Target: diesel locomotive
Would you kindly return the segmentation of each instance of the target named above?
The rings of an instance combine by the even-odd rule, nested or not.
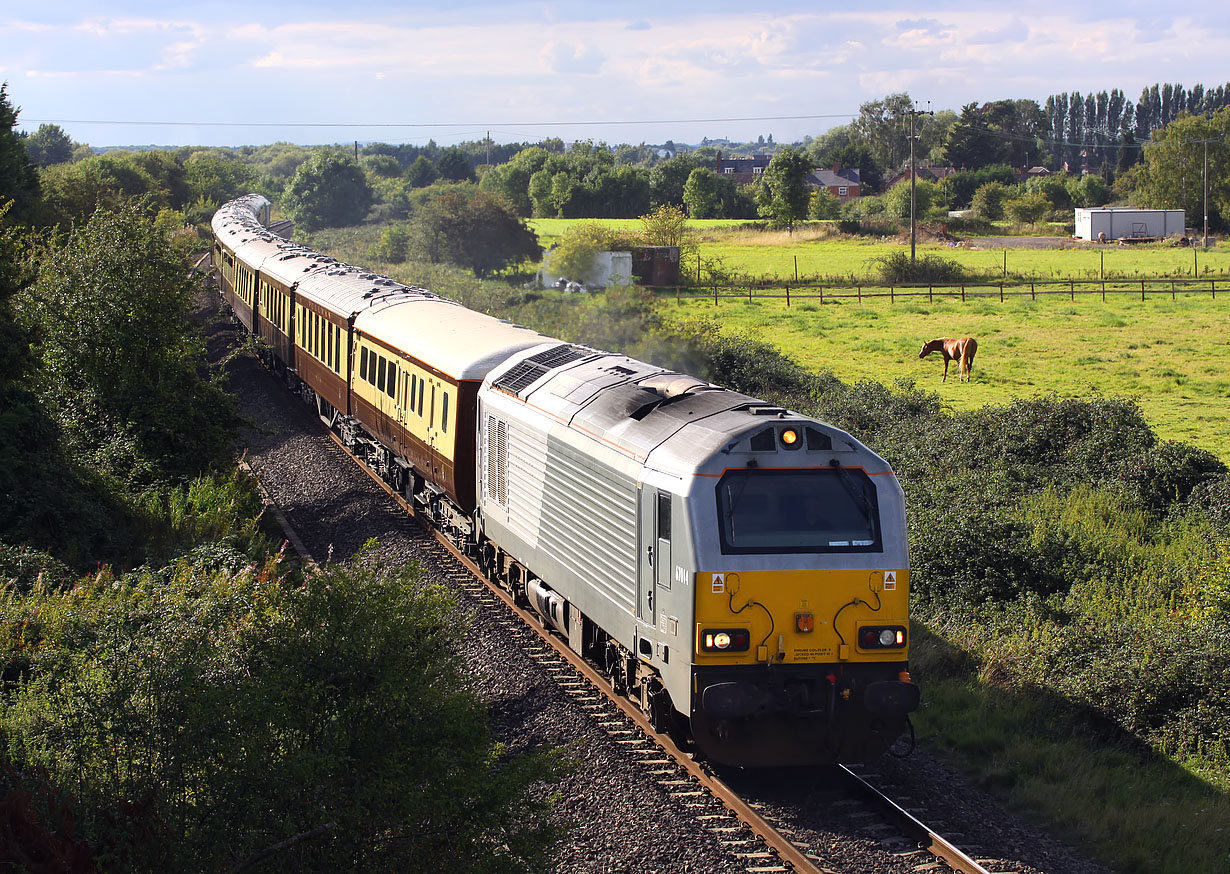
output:
[[[888,464],[848,433],[788,409],[632,358],[557,340],[317,253],[269,232],[269,201],[253,194],[224,205],[213,218],[214,259],[222,295],[243,327],[263,340],[270,364],[352,451],[499,583],[523,601],[645,711],[657,728],[672,732],[714,763],[757,767],[863,762],[881,755],[904,731],[920,697],[909,677],[909,572],[902,488]]]

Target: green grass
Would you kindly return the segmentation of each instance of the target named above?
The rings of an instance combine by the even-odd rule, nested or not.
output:
[[[1088,295],[1023,298],[934,299],[917,298],[841,300],[793,297],[789,309],[783,299],[723,299],[715,306],[711,297],[668,303],[667,311],[673,319],[715,318],[731,333],[748,335],[773,344],[809,370],[830,371],[845,382],[871,380],[890,385],[903,378],[940,394],[942,401],[958,411],[1046,394],[1081,397],[1097,394],[1134,399],[1161,437],[1193,443],[1230,461],[1230,292],[1213,297],[1209,294],[1151,295],[1143,302],[1135,295]],[[923,341],[936,337],[969,335],[980,341],[971,383],[958,382],[953,364],[947,382],[941,382],[943,365],[941,357],[917,358]]]
[[[1058,715],[1070,706],[1041,690],[1007,691],[988,679],[944,678],[928,678],[921,710],[915,720],[920,742],[966,773],[1013,808],[1046,825],[1055,835],[1126,872],[1150,874],[1227,871],[1230,859],[1230,797],[1224,789],[1174,763],[1109,738],[1089,736]]]

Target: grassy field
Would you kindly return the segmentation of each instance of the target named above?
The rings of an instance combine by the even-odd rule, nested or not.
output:
[[[1230,290],[1224,295],[1194,294],[1141,299],[1128,295],[1067,297],[994,299],[890,302],[882,297],[868,301],[794,300],[788,309],[782,299],[746,301],[699,299],[669,304],[666,310],[675,319],[715,318],[731,333],[745,334],[770,342],[809,370],[830,371],[844,381],[872,380],[890,385],[905,379],[939,393],[945,403],[962,410],[1046,394],[1081,397],[1097,394],[1133,398],[1162,437],[1190,442],[1230,460]],[[979,340],[972,381],[960,383],[952,364],[947,382],[941,382],[943,365],[941,357],[917,358],[923,341],[936,337],[969,335]]]
[[[1230,246],[1214,247],[1207,251],[1161,244],[1136,246],[1093,246],[1062,242],[1058,248],[1007,247],[997,238],[970,238],[956,246],[921,242],[917,247],[919,256],[931,254],[955,260],[971,271],[990,278],[1004,276],[1017,280],[1094,279],[1102,276],[1135,279],[1143,277],[1189,278],[1213,275],[1230,277]],[[746,222],[733,220],[688,222],[701,239],[699,258],[707,264],[719,263],[727,273],[748,277],[809,281],[856,282],[872,277],[877,260],[904,249],[900,240],[875,237],[854,238],[837,235],[832,225],[808,225],[793,232],[749,230]],[[545,247],[579,220],[537,219],[530,222]],[[602,220],[603,225],[633,231],[640,230],[640,220]],[[682,266],[687,275],[696,277],[697,264],[691,260]]]

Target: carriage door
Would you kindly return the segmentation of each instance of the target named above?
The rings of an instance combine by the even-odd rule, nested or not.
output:
[[[651,626],[658,626],[657,615],[665,611],[660,601],[663,592],[670,589],[673,569],[671,540],[672,496],[669,492],[661,491],[653,487],[643,486],[641,490],[641,570],[639,574],[638,619]]]

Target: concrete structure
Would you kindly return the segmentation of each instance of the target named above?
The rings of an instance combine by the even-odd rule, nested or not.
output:
[[[586,276],[570,276],[562,278],[581,283],[588,290],[602,289],[614,285],[632,285],[633,265],[633,257],[630,251],[601,251],[596,253],[594,267]],[[550,267],[550,251],[544,255],[543,265],[539,273],[539,280],[542,287],[552,287],[561,276]]]
[[[1185,235],[1185,216],[1183,210],[1139,209],[1122,208],[1076,208],[1075,213],[1075,234],[1077,238],[1093,241],[1101,239],[1107,240],[1179,237]]]

